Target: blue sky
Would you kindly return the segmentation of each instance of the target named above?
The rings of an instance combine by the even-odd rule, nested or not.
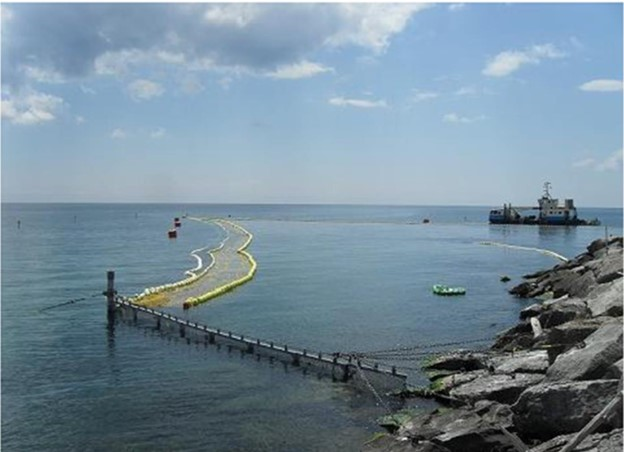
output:
[[[543,182],[551,181],[555,197],[574,197],[578,206],[622,206],[622,4],[54,4],[2,4],[2,201],[131,202],[432,204],[471,205],[528,204],[540,196]]]

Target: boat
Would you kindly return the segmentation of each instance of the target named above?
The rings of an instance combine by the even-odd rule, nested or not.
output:
[[[466,289],[462,287],[452,287],[439,284],[435,284],[432,288],[433,293],[437,295],[449,296],[456,295],[465,295]]]
[[[573,199],[565,199],[563,204],[559,204],[559,199],[553,198],[550,194],[550,188],[553,186],[548,182],[544,182],[544,194],[538,200],[538,206],[513,206],[510,204],[504,204],[502,209],[494,209],[489,212],[489,224],[518,224],[541,225],[563,225],[568,226],[591,225],[600,225],[599,219],[587,220],[578,218],[576,209]],[[523,211],[536,211],[536,214],[522,215]]]

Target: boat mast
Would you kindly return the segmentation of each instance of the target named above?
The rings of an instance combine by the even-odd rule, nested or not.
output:
[[[549,192],[549,188],[553,187],[551,186],[553,185],[549,182],[545,182],[544,185],[544,198],[551,199],[550,193]]]

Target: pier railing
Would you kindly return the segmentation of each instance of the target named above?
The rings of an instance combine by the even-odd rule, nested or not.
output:
[[[381,377],[383,386],[391,386],[404,385],[407,376],[397,370],[395,366],[388,366],[380,364],[371,365],[363,362],[355,356],[338,353],[326,353],[319,351],[313,351],[298,347],[292,347],[286,344],[278,344],[272,341],[264,340],[216,328],[178,317],[168,313],[138,305],[122,297],[115,296],[114,301],[116,310],[120,312],[122,318],[131,318],[134,322],[138,322],[140,316],[152,320],[154,330],[165,330],[172,331],[188,342],[221,345],[237,349],[243,353],[278,360],[299,367],[307,368],[312,367],[330,376],[337,381],[348,381],[364,374],[364,379],[373,379],[379,383]]]

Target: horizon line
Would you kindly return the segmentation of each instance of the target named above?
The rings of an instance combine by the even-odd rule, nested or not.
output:
[[[286,206],[332,206],[355,207],[480,207],[489,208],[497,205],[489,204],[392,204],[370,203],[350,203],[330,202],[326,203],[312,202],[208,202],[186,201],[81,201],[22,201],[0,200],[0,204],[63,204],[67,205],[88,204],[115,205],[213,205],[217,206],[224,205],[259,206],[263,205]],[[624,206],[585,206],[577,209],[593,208],[608,209],[624,209]]]

